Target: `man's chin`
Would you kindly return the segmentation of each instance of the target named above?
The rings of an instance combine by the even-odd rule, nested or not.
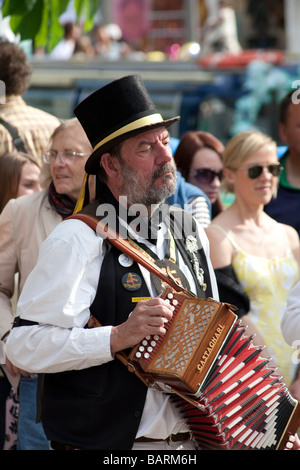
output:
[[[175,185],[173,181],[170,181],[170,184],[166,184],[166,182],[163,186],[157,187],[153,187],[151,192],[156,195],[156,203],[160,203],[162,202],[173,194],[174,194],[176,187],[176,183]]]

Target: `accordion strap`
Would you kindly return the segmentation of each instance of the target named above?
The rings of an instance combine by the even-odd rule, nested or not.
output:
[[[94,216],[88,214],[78,213],[67,218],[70,219],[77,219],[83,221],[101,236],[109,241],[113,245],[128,256],[154,274],[169,285],[175,290],[179,292],[183,292],[190,297],[195,297],[195,295],[186,289],[173,277],[169,268],[166,268],[166,273],[153,262],[145,256],[127,240],[106,224],[105,224]]]
[[[70,219],[75,219],[83,221],[101,236],[109,241],[114,246],[137,262],[171,286],[174,290],[185,293],[187,296],[197,298],[194,294],[182,287],[175,279],[172,275],[168,267],[166,269],[166,274],[154,263],[143,255],[140,251],[133,246],[116,232],[94,216],[88,214],[78,213],[67,218]],[[127,368],[129,372],[133,373],[148,387],[152,387],[154,382],[149,375],[145,376],[129,361],[127,356],[123,350],[115,354],[115,355]],[[101,327],[101,323],[93,316],[91,316],[86,327],[90,328]],[[179,391],[172,387],[172,391],[182,398],[188,401],[195,406],[197,406],[195,401],[185,396]],[[198,408],[202,408],[199,404]],[[159,388],[158,384],[156,387]]]

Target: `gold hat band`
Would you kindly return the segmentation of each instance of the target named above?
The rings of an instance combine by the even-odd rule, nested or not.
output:
[[[145,126],[156,124],[163,122],[163,118],[160,114],[156,113],[139,119],[123,127],[111,134],[101,141],[94,147],[94,151],[98,149],[101,146],[113,139],[133,130],[135,130],[141,128]]]

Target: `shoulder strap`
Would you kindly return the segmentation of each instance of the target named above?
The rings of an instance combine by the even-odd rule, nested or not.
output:
[[[11,136],[13,140],[13,143],[17,150],[24,153],[27,153],[27,151],[25,147],[25,144],[21,137],[19,135],[17,129],[10,124],[6,121],[4,119],[0,118],[0,124],[1,124],[7,129]]]
[[[236,242],[229,234],[224,228],[214,223],[213,222],[210,226],[210,228],[212,228],[214,227],[221,231],[231,243],[236,250],[238,251],[242,251],[238,244]]]
[[[183,292],[190,297],[196,297],[192,293],[182,287],[172,275],[170,270],[166,267],[166,273],[148,258],[144,257],[143,253],[138,250],[119,234],[110,227],[102,222],[96,217],[88,214],[76,213],[64,220],[75,219],[80,220],[84,222],[103,238],[107,239],[114,246],[161,279],[173,288],[174,290]]]

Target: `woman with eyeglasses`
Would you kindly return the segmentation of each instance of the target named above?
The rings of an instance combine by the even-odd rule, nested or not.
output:
[[[211,203],[212,214],[212,218],[224,209],[220,196],[221,186],[221,182],[223,178],[223,168],[222,155],[224,148],[223,144],[215,137],[211,133],[200,131],[187,131],[182,137],[174,155],[174,159],[178,169],[186,181],[200,188],[208,197]]]
[[[44,189],[40,192],[15,199],[11,199],[4,208],[0,216],[0,330],[2,345],[5,351],[5,341],[10,331],[13,321],[14,314],[10,301],[14,291],[15,274],[18,273],[18,295],[22,291],[25,281],[36,263],[40,246],[56,225],[73,212],[81,187],[85,172],[85,163],[92,150],[91,146],[84,131],[77,119],[71,119],[63,122],[52,134],[49,150],[43,155],[45,163],[41,172],[41,182]],[[40,423],[36,424],[36,400],[37,378],[33,377],[11,365],[16,374],[20,374],[19,393],[20,411],[19,409],[17,450],[48,450],[49,446]]]
[[[269,137],[258,131],[242,132],[228,141],[223,154],[225,188],[235,194],[235,200],[231,206],[217,216],[206,230],[210,243],[211,260],[217,276],[226,276],[237,279],[250,299],[250,306],[248,315],[243,316],[242,321],[249,324],[248,333],[252,332],[253,324],[258,334],[254,341],[258,343],[263,342],[268,348],[263,354],[277,362],[279,371],[294,396],[300,398],[300,381],[296,376],[297,365],[292,363],[293,349],[285,342],[280,329],[280,320],[286,306],[288,294],[299,278],[299,237],[294,228],[278,223],[264,212],[264,205],[276,196],[280,166],[278,161],[275,142]],[[225,290],[219,297],[224,301],[229,301]]]

